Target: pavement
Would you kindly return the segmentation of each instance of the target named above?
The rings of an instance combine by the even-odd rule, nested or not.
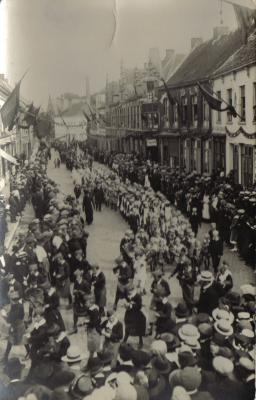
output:
[[[114,265],[114,260],[119,254],[119,245],[125,231],[128,227],[118,212],[103,206],[102,212],[98,212],[94,211],[94,223],[86,228],[89,232],[88,247],[88,262],[97,262],[105,273],[107,284],[107,300],[108,306],[113,307],[117,280],[112,270]],[[251,268],[245,265],[236,253],[232,253],[229,249],[225,249],[223,259],[227,260],[232,270],[234,281],[234,289],[237,290],[242,284],[247,283],[255,282],[255,276]],[[58,184],[61,191],[67,195],[72,194],[74,186],[72,180],[71,172],[63,165],[59,168],[55,168],[53,163],[54,157],[54,152],[52,158],[49,163],[48,168],[48,176]],[[169,279],[170,272],[173,267],[167,266],[166,271],[165,278],[169,281],[171,292],[170,298],[173,305],[177,304],[181,299],[181,292],[179,284],[176,277]],[[79,346],[82,352],[87,350],[87,339],[85,329],[80,327],[78,333],[73,335],[69,336],[71,343]],[[34,213],[31,205],[27,204],[19,225],[16,229],[16,233],[25,227],[34,217]],[[65,303],[62,303],[60,309],[68,332],[72,329],[73,323],[72,310],[68,310]],[[151,277],[149,276],[146,285],[147,294],[143,298],[143,311],[147,317],[151,296],[150,291]],[[120,319],[123,320],[125,310],[124,301],[119,301],[117,313]],[[23,346],[17,346],[12,349],[12,354],[23,356],[25,352]],[[209,224],[203,224],[198,234],[200,240],[209,229]],[[147,348],[152,338],[145,338],[144,343]],[[199,287],[196,287],[195,296],[197,297],[199,293]],[[132,343],[136,343],[137,339],[130,338]],[[100,166],[102,169],[107,167]]]

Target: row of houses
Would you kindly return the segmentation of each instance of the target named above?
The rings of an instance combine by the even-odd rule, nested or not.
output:
[[[137,152],[154,161],[172,168],[178,167],[190,171],[201,173],[211,174],[217,171],[222,171],[227,174],[233,171],[235,181],[248,188],[255,180],[256,171],[256,34],[255,18],[249,20],[246,32],[243,25],[235,31],[229,32],[223,27],[215,28],[211,39],[205,42],[199,41],[194,43],[191,51],[167,81],[168,89],[172,102],[164,87],[156,82],[148,86],[147,96],[141,97],[135,95],[124,101],[120,101],[106,106],[106,118],[107,124],[99,130],[91,129],[90,138],[99,148],[113,151],[130,152]],[[229,110],[225,111],[216,111],[210,108],[197,83],[210,87],[216,98],[220,98],[224,100],[222,104],[224,109],[226,103],[233,106],[237,112],[238,116],[234,118]]]
[[[0,191],[4,188],[8,179],[15,158],[29,159],[33,149],[35,138],[32,126],[28,127],[26,123],[23,122],[23,113],[20,111],[18,123],[10,130],[4,127],[0,116]],[[0,108],[1,108],[12,91],[13,88],[8,82],[4,75],[0,73]],[[20,98],[20,107],[25,110],[28,105],[28,102],[22,98]]]

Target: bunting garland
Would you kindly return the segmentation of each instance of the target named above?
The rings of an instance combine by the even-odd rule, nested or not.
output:
[[[82,122],[79,124],[69,124],[61,122],[54,121],[55,125],[62,126],[66,126],[68,128],[74,128],[83,127],[87,125],[83,122]]]
[[[226,126],[225,129],[225,130],[228,136],[232,138],[234,138],[238,136],[240,134],[244,134],[242,135],[248,139],[256,139],[256,132],[254,133],[247,133],[241,125],[238,130],[235,132],[230,132]]]

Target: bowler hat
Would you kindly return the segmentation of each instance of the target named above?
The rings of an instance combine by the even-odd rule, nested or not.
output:
[[[161,355],[158,355],[154,357],[153,358],[151,361],[152,366],[161,374],[164,375],[169,374],[171,371],[171,365],[170,363],[165,356]]]
[[[180,303],[178,303],[177,307],[175,309],[175,313],[178,318],[183,318],[188,317],[190,313],[188,308],[186,304],[187,303],[182,302]]]

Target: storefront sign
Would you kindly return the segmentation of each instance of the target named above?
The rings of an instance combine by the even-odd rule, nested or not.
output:
[[[147,147],[153,147],[157,146],[157,140],[155,139],[147,139],[146,141]]]

